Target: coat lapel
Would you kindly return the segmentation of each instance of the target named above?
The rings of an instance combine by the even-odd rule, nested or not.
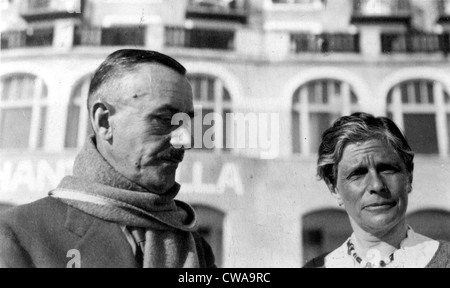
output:
[[[77,235],[81,238],[75,245],[74,249],[80,252],[82,268],[139,268],[138,264],[135,259],[132,249],[119,225],[96,218],[78,210],[70,207],[68,211],[67,218],[65,224],[66,229]]]

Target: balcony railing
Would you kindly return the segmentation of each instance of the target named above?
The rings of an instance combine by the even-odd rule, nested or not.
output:
[[[73,45],[76,46],[145,46],[145,38],[146,28],[141,26],[108,27],[109,28],[101,27],[76,26],[74,32],[74,40]]]
[[[247,21],[248,9],[248,0],[235,0],[231,1],[227,0],[189,0],[186,14],[187,18],[195,18],[216,20],[233,21],[244,23],[248,22]]]
[[[295,34],[291,35],[291,43],[293,52],[298,54],[301,53],[360,53],[360,43],[358,34],[341,34],[323,34],[319,35],[305,34]]]
[[[383,54],[401,54],[424,53],[443,53],[446,55],[450,53],[450,34],[436,34],[414,33],[387,33],[381,35],[382,49]]]
[[[54,27],[50,27],[46,28],[34,28],[27,31],[11,31],[3,32],[1,36],[1,48],[4,49],[25,48],[30,47],[49,47],[53,45],[54,31]]]
[[[198,28],[192,29],[187,29],[183,27],[165,27],[165,45],[168,47],[176,47],[193,48],[202,49],[225,50],[234,50],[235,31],[231,30],[219,30]]]

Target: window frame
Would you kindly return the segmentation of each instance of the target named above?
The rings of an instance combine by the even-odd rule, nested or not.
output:
[[[265,5],[265,9],[267,10],[280,11],[284,11],[288,12],[293,10],[302,11],[322,11],[326,9],[326,3],[322,0],[315,0],[311,3],[295,3],[295,0],[285,0],[288,2],[286,3],[276,3],[272,1],[274,0],[266,0]]]
[[[48,87],[42,78],[36,75],[29,73],[17,73],[2,75],[0,81],[0,90],[2,94],[0,98],[0,128],[1,128],[4,110],[10,110],[24,108],[30,108],[31,112],[30,129],[28,137],[28,143],[26,148],[0,148],[0,151],[29,150],[33,151],[45,149],[46,143],[45,135],[47,128],[46,122],[48,118]],[[14,90],[15,93],[19,92],[18,88],[20,88],[19,81],[20,83],[20,78],[27,79],[27,81],[32,81],[33,89],[33,94],[29,99],[10,100],[3,100],[3,89],[5,81],[11,79],[19,79],[14,81],[15,85]],[[41,123],[44,128],[43,134],[40,135],[40,131]],[[45,113],[43,114],[44,109]]]
[[[216,76],[206,73],[191,73],[186,76],[193,87],[194,78],[196,80],[200,79],[200,101],[195,98],[195,91],[193,91],[194,110],[198,114],[199,109],[206,110],[213,110],[216,116],[220,115],[221,117],[226,111],[230,111],[227,113],[233,113],[233,101],[232,96],[229,90],[226,86],[223,80]],[[227,139],[224,139],[224,130],[227,126],[226,117],[223,121],[223,126],[215,125],[218,121],[214,120],[215,143],[223,143],[223,148],[218,148],[216,147],[212,149],[202,148],[196,150],[209,152],[213,151],[220,154],[226,151],[233,151],[233,148],[226,149]],[[214,100],[212,101],[208,99],[208,81],[212,81],[214,81],[213,87],[214,95],[213,94]],[[229,131],[231,135],[226,135],[230,138],[229,143],[234,143],[233,137],[234,133],[233,126],[231,131]],[[226,91],[229,97],[229,101],[225,101],[225,93]],[[202,120],[202,128],[203,126],[203,118]],[[205,131],[202,131],[203,136]]]
[[[311,136],[310,121],[311,114],[327,114],[331,116],[336,115],[339,117],[357,112],[361,110],[360,100],[351,84],[343,80],[330,78],[318,78],[304,83],[298,87],[293,96],[292,113],[298,113],[299,129],[299,139],[293,138],[293,145],[292,154],[307,157],[316,154],[312,152],[310,136]],[[317,87],[321,84],[323,88],[322,82],[328,85],[328,91],[327,102],[322,99],[322,103],[310,103],[311,98],[309,93],[310,86],[315,85],[314,92],[317,95],[313,95],[317,101],[318,99]],[[338,95],[330,91],[336,92],[336,84],[340,85],[340,94]],[[294,126],[294,114],[291,115],[292,127],[291,133],[293,133]],[[294,147],[299,144],[300,152],[296,152]],[[298,103],[294,102],[298,96]]]
[[[91,80],[92,75],[88,75],[80,79],[74,87],[71,92],[70,99],[68,104],[68,108],[66,116],[66,128],[64,136],[64,149],[77,149],[81,148],[84,144],[89,131],[88,127],[89,123],[89,113],[87,109],[87,102],[89,90],[92,79]],[[68,147],[67,139],[68,135],[69,114],[70,109],[75,106],[79,108],[79,117],[78,121],[76,147]],[[80,92],[77,96],[76,92],[79,90]]]
[[[411,115],[418,114],[430,114],[435,116],[437,132],[436,130],[438,149],[437,154],[444,158],[448,157],[450,153],[449,126],[447,122],[447,115],[450,115],[450,100],[446,103],[446,99],[450,98],[449,91],[446,90],[447,87],[439,81],[423,78],[414,78],[395,84],[389,91],[386,103],[386,112],[392,114],[392,119],[402,131],[405,131],[405,123],[404,118],[405,114]],[[420,103],[416,103],[417,96],[414,86],[419,82],[420,86],[432,84],[432,89],[433,103],[428,103],[424,104]],[[402,85],[407,85],[408,92],[408,96],[407,100],[412,103],[403,103],[402,94]],[[420,95],[420,99],[424,100],[424,95]],[[422,86],[419,90],[424,93],[423,87]]]

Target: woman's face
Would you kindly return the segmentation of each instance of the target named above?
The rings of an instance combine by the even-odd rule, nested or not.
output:
[[[365,231],[371,233],[387,231],[400,224],[404,220],[408,204],[408,195],[411,191],[411,187],[412,176],[407,170],[403,161],[393,148],[379,140],[373,140],[355,144],[350,144],[345,148],[342,159],[338,166],[337,182],[335,186],[329,186],[333,194],[337,199],[340,204],[343,204],[351,219],[352,224],[355,224]]]

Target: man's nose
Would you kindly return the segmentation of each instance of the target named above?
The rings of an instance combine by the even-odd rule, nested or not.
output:
[[[175,130],[173,132],[172,130],[170,143],[174,148],[179,149],[183,149],[188,150],[192,148],[192,144],[191,129],[188,125],[183,125],[179,127]]]
[[[377,193],[377,194],[385,192],[386,188],[384,181],[377,172],[372,172],[368,174],[370,175],[369,176],[368,190],[371,194],[373,193]]]

